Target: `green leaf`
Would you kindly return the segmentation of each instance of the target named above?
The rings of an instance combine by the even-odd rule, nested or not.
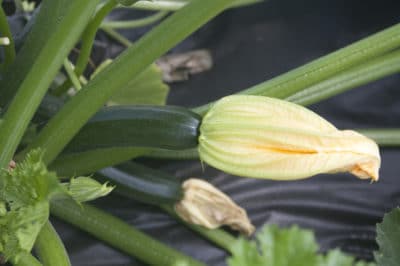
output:
[[[266,225],[257,235],[255,240],[247,240],[243,238],[239,238],[233,245],[231,250],[232,256],[227,261],[229,266],[321,266],[372,266],[376,264],[361,262],[355,263],[355,258],[349,255],[344,254],[340,250],[336,249],[329,252],[325,255],[318,255],[318,248],[313,231],[301,229],[295,226],[285,229],[281,229],[274,225]]]
[[[335,266],[339,265],[344,266],[352,266],[354,261],[354,258],[343,253],[339,250],[338,249],[334,249],[334,250],[328,252],[325,257],[321,256],[319,265],[322,266]]]
[[[160,105],[165,105],[169,91],[169,87],[162,80],[162,72],[156,64],[153,64],[149,67],[136,78],[134,79],[121,89],[112,97],[108,103],[108,105],[122,105],[137,104]]]
[[[6,216],[0,218],[0,252],[4,254],[6,260],[11,259],[12,258],[14,262],[18,261],[21,252],[30,252],[35,242],[36,238],[49,216],[49,206],[48,202],[42,201],[28,207],[22,207],[19,209],[8,212]]]
[[[47,171],[46,167],[42,161],[42,153],[38,150],[34,150],[28,154],[25,160],[17,164],[16,168],[12,170],[2,170],[0,173],[0,254],[3,254],[6,260],[12,259],[13,262],[18,262],[20,255],[31,251],[36,238],[49,216],[49,201],[51,196],[62,191],[55,174]]]
[[[33,205],[22,207],[17,210],[9,211],[6,216],[0,218],[0,252],[4,254],[6,260],[12,258],[14,262],[17,262],[21,253],[26,252],[30,252],[33,246],[37,236],[45,223],[48,219],[49,215],[49,206],[48,202],[42,201]]]
[[[60,190],[57,176],[52,172],[48,172],[46,167],[41,160],[42,156],[42,152],[39,150],[34,150],[27,155],[25,160],[17,164],[16,168],[13,170],[1,172],[0,185],[0,200],[7,202],[9,204],[11,209],[17,209],[23,206],[31,205],[43,200],[48,201],[52,193],[59,192]]]
[[[335,249],[328,252],[325,257],[321,256],[320,259],[318,266],[370,266],[376,266],[376,264],[371,262],[372,263],[365,262],[363,261],[355,262],[355,258],[342,252],[338,249]]]
[[[379,246],[379,249],[374,255],[377,262],[378,266],[396,266],[400,265],[400,208],[396,208],[384,216],[383,222],[377,225],[377,242]]]
[[[296,225],[288,229],[280,229],[275,225],[270,225],[263,228],[256,238],[256,242],[249,243],[246,241],[242,240],[235,244],[234,249],[234,256],[227,261],[230,266],[250,266],[259,265],[288,266],[292,265],[301,266],[305,266],[316,265],[317,258],[315,254],[318,248],[312,232],[308,230],[300,230]],[[262,251],[258,252],[257,247]]]
[[[262,256],[258,251],[256,243],[248,241],[243,238],[239,238],[233,245],[232,248],[232,252],[233,256],[227,260],[229,266],[262,266],[264,262],[263,263],[264,259]]]

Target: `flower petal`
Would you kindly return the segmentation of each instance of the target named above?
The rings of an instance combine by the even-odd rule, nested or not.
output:
[[[284,101],[265,97],[236,95],[223,98],[214,105],[204,118],[200,129],[201,133],[199,140],[199,152],[202,160],[213,166],[232,174],[250,177],[283,180],[299,179],[322,173],[330,173],[348,171],[361,178],[371,178],[377,181],[380,164],[379,150],[375,142],[354,131],[348,130],[341,131],[319,116],[303,107]]]

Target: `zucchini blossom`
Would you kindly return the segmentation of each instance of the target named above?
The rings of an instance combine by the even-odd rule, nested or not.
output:
[[[199,152],[201,160],[214,167],[231,174],[248,177],[281,180],[290,180],[301,179],[323,173],[349,172],[362,179],[371,178],[374,182],[379,179],[380,156],[377,144],[372,140],[352,130],[339,130],[330,123],[313,112],[301,106],[286,101],[262,96],[235,95],[223,98],[215,103],[203,119],[200,129],[199,144]]]

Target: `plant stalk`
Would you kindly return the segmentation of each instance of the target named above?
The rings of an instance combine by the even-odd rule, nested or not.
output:
[[[100,25],[106,16],[117,6],[118,2],[115,0],[108,0],[99,8],[85,29],[82,35],[82,39],[81,44],[79,55],[76,63],[74,71],[77,77],[79,77],[83,74],[87,64],[90,59],[92,49],[95,39],[97,31]],[[72,80],[68,79],[58,87],[54,89],[53,94],[59,96],[66,92],[73,84]]]
[[[1,94],[0,101],[0,107],[5,108],[8,106],[17,91],[37,62],[38,57],[43,53],[45,45],[58,29],[60,24],[72,5],[72,1],[66,0],[59,0],[57,1],[43,1],[38,12],[35,12],[33,18],[34,23],[27,25],[29,33],[24,40],[22,47],[19,50],[14,62],[12,63],[4,74],[7,78],[0,81]]]
[[[78,227],[99,239],[124,252],[139,259],[148,264],[153,265],[172,265],[178,265],[199,266],[205,266],[204,264],[178,252],[171,248],[139,231],[132,226],[113,216],[92,206],[84,204],[79,205],[71,200],[65,200],[63,201],[53,201],[51,205],[51,213],[61,219]]]
[[[103,28],[102,30],[106,33],[112,38],[114,39],[121,44],[126,47],[130,47],[132,44],[132,42],[121,34],[116,31],[116,30],[109,28]]]
[[[18,266],[43,266],[34,256],[27,252],[20,255],[19,258],[18,262],[13,262],[13,265]]]
[[[75,87],[75,89],[79,91],[82,87],[78,77],[74,71],[74,68],[71,61],[70,61],[66,58],[64,61],[63,65],[68,77],[68,81]]]
[[[379,146],[386,147],[399,147],[400,145],[400,128],[387,128],[381,129],[375,128],[377,129],[368,128],[370,129],[358,129],[357,131],[365,135],[370,138],[371,138],[379,144]]]
[[[4,60],[2,66],[2,71],[6,70],[11,63],[13,62],[16,55],[15,46],[13,38],[7,19],[7,17],[1,5],[0,8],[0,33],[3,37],[7,37],[9,41],[9,45],[2,46],[4,50]],[[1,3],[3,1],[0,1],[0,5]]]
[[[35,243],[35,250],[40,260],[44,266],[55,266],[53,265],[62,266],[70,266],[71,264],[68,255],[62,242],[60,238],[51,223],[48,221],[43,227]]]
[[[93,18],[87,26],[85,30],[82,35],[82,44],[80,50],[79,56],[76,63],[75,72],[78,77],[82,75],[89,60],[92,49],[97,31],[102,22],[107,15],[117,6],[118,2],[115,0],[109,0],[97,11]]]
[[[152,24],[160,20],[166,16],[169,12],[167,11],[159,11],[159,12],[144,18],[132,20],[124,21],[108,21],[102,22],[101,27],[103,30],[104,28],[111,29],[131,29],[135,28],[142,27]]]
[[[374,59],[358,66],[351,68],[340,73],[333,77],[316,84],[286,98],[286,100],[305,106],[313,104],[329,98],[353,88],[355,88],[387,76],[400,72],[400,50],[396,51]]]
[[[237,93],[239,94],[260,95],[284,99],[308,87],[324,80],[344,70],[359,64],[364,61],[368,60],[388,52],[400,46],[400,23],[354,43],[302,66],[269,80]],[[198,113],[204,115],[213,103],[210,103],[193,109]]]
[[[87,1],[73,0],[70,7],[51,38],[48,39],[31,69],[28,73],[18,90],[9,108],[3,117],[3,121],[0,126],[0,168],[6,168],[8,164],[11,160],[24,133],[29,123],[40,103],[53,79],[59,70],[62,64],[64,59],[75,43],[82,32],[99,0]]]
[[[77,176],[81,175],[88,174],[95,172],[103,168],[123,162],[136,157],[146,154],[147,150],[146,148],[133,148],[115,147],[117,148],[102,149],[98,149],[86,152],[79,153],[66,155],[61,155],[49,165],[49,169],[53,171],[57,172],[58,176],[65,177]]]
[[[232,246],[236,240],[233,236],[221,229],[208,229],[204,227],[186,222],[179,217],[176,213],[172,206],[162,205],[164,206],[159,206],[170,215],[189,228],[194,231],[207,240],[213,243],[228,252],[232,254]]]

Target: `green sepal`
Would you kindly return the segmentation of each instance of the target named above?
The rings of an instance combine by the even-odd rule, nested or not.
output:
[[[91,178],[82,176],[83,177],[72,178],[69,183],[64,183],[63,185],[67,192],[69,196],[71,196],[76,202],[80,203],[92,200],[108,195],[114,188],[114,186],[110,186],[107,182],[102,184]]]

